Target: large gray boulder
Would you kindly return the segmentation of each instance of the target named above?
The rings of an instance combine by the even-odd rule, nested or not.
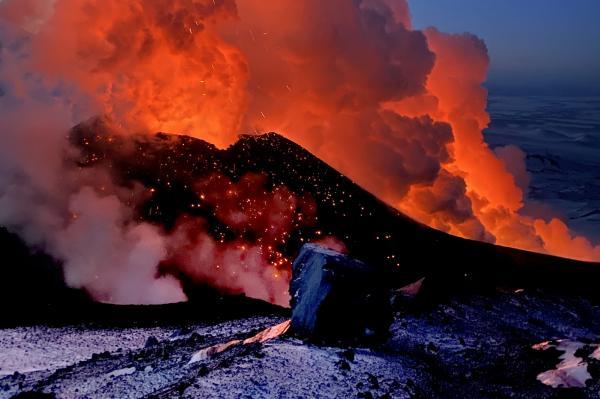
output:
[[[391,316],[389,291],[379,270],[362,262],[340,253],[314,244],[305,244],[293,264],[293,273],[290,288],[292,312],[291,329],[296,335],[319,341],[376,341],[387,336]]]

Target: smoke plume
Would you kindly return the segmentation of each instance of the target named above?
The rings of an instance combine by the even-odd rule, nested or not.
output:
[[[576,237],[559,218],[543,220],[521,215],[529,180],[522,151],[512,146],[492,151],[483,140],[482,130],[489,124],[484,83],[489,63],[485,44],[472,34],[448,35],[433,28],[423,31],[413,30],[405,0],[280,0],[272,3],[259,0],[6,0],[0,1],[0,222],[32,245],[62,260],[68,284],[85,289],[98,299],[119,303],[153,303],[183,300],[185,296],[177,280],[157,267],[183,248],[180,261],[188,274],[222,287],[284,304],[285,268],[274,268],[272,256],[261,253],[263,247],[241,242],[225,247],[204,232],[201,221],[182,221],[176,232],[168,235],[157,227],[134,220],[132,210],[138,194],[118,187],[103,170],[78,170],[64,161],[74,154],[65,137],[70,127],[94,115],[106,115],[120,134],[165,131],[193,135],[222,147],[231,144],[239,132],[277,131],[296,141],[379,197],[417,219],[452,234],[525,249],[588,260],[600,260],[600,250],[583,237]],[[256,193],[276,208],[274,235],[265,234],[265,240],[279,240],[295,216],[284,212],[286,206],[294,208],[300,199],[287,197],[284,187],[269,193]],[[254,208],[236,213],[223,204],[222,222],[243,229],[265,229],[264,220],[253,216]],[[226,273],[212,273],[219,265]],[[219,191],[214,186],[205,195]]]

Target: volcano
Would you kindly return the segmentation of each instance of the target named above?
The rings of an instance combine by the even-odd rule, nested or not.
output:
[[[275,133],[259,135],[242,135],[236,143],[226,149],[220,149],[204,141],[190,137],[160,133],[154,136],[142,135],[121,136],[112,134],[109,125],[100,118],[75,127],[71,134],[71,142],[82,151],[82,157],[76,160],[82,168],[103,166],[109,170],[119,185],[130,187],[136,182],[151,189],[152,195],[137,202],[138,218],[171,230],[184,216],[201,217],[208,220],[210,234],[225,240],[236,240],[236,232],[215,218],[215,207],[220,199],[202,201],[197,182],[218,176],[232,182],[241,182],[248,176],[260,176],[259,181],[253,180],[249,184],[262,184],[267,191],[283,186],[298,198],[308,198],[312,209],[314,221],[308,224],[295,223],[284,242],[277,243],[285,258],[293,258],[303,243],[331,237],[341,241],[350,255],[380,268],[389,274],[391,285],[399,287],[425,277],[431,292],[437,295],[464,289],[483,289],[500,286],[520,288],[541,288],[592,295],[598,294],[595,284],[600,276],[600,264],[583,262],[499,246],[455,237],[420,224],[378,199],[295,143]],[[245,237],[252,241],[261,240],[256,237]],[[237,235],[248,235],[246,230]],[[205,183],[203,189],[211,189]]]
[[[0,283],[0,398],[200,398],[219,397],[498,398],[597,397],[600,390],[600,253],[595,226],[598,112],[593,98],[574,100],[552,98],[531,109],[531,99],[511,97],[499,109],[493,98],[495,41],[489,53],[484,39],[470,33],[446,33],[430,25],[432,15],[412,21],[408,0],[279,0],[275,2],[252,0],[0,0]],[[515,15],[539,16],[534,7],[520,7]],[[551,83],[543,92],[558,94],[562,89]]]
[[[239,190],[230,206],[235,208],[258,188],[268,193],[284,186],[286,194],[302,199],[294,204],[308,222],[293,221],[280,239],[271,240],[276,266],[286,272],[303,243],[335,241],[351,256],[364,261],[385,273],[391,288],[398,288],[424,278],[423,293],[436,299],[452,293],[492,291],[497,288],[535,288],[597,297],[596,283],[600,277],[600,265],[504,247],[455,237],[418,223],[375,197],[295,143],[275,133],[259,135],[242,135],[236,143],[224,150],[204,141],[186,136],[160,133],[153,136],[115,134],[106,120],[97,118],[76,126],[70,133],[70,141],[79,151],[77,156],[66,160],[83,168],[101,168],[108,170],[116,184],[131,190],[137,219],[156,225],[168,232],[174,231],[182,220],[201,218],[209,235],[223,243],[261,243],[264,238],[257,229],[232,227],[218,217],[220,203],[227,201],[227,193],[218,193],[209,200],[200,192],[224,185]],[[33,254],[14,236],[2,230],[2,245],[8,258],[24,267],[10,268],[7,277],[11,284],[5,298],[14,298],[15,293],[32,292],[31,296],[19,295],[33,303],[28,309],[36,309],[40,303],[60,303],[59,308],[75,303],[90,304],[86,294],[64,288],[59,264],[38,250]],[[160,266],[161,273],[170,273],[181,279],[189,300],[214,301],[222,294],[244,294],[240,291],[211,287],[212,281],[195,278],[184,270],[173,266],[182,259],[176,255]],[[135,190],[136,185],[145,189]]]

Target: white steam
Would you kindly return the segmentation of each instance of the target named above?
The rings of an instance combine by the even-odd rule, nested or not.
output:
[[[124,189],[111,186],[110,181],[102,171],[80,170],[64,159],[74,153],[67,140],[67,133],[75,123],[99,112],[86,97],[59,81],[49,81],[28,69],[27,34],[10,32],[5,26],[0,32],[1,47],[0,66],[0,225],[17,234],[31,246],[46,252],[62,263],[67,284],[72,287],[83,288],[98,300],[121,304],[130,303],[150,304],[182,301],[186,299],[179,282],[172,276],[157,276],[157,266],[166,255],[166,239],[157,228],[147,224],[133,222],[130,209],[119,199]],[[97,189],[99,180],[104,190]],[[19,265],[8,265],[4,267],[19,267]]]

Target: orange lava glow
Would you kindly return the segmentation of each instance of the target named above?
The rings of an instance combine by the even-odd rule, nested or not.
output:
[[[519,149],[505,146],[501,156],[486,145],[482,131],[490,121],[486,111],[487,93],[482,84],[486,78],[489,61],[485,44],[472,34],[449,35],[432,28],[425,31],[413,30],[405,0],[272,0],[5,0],[0,3],[0,17],[29,32],[33,51],[28,63],[48,81],[59,82],[86,94],[99,112],[104,113],[131,131],[166,131],[193,135],[223,147],[233,142],[238,133],[276,131],[292,139],[382,199],[430,226],[460,236],[514,247],[586,260],[600,260],[600,246],[593,246],[587,238],[575,236],[563,221],[534,219],[520,214],[524,201],[524,159]]]
[[[289,304],[288,284],[290,279],[291,261],[279,249],[289,238],[291,232],[314,224],[316,216],[314,200],[309,197],[298,198],[281,185],[270,190],[265,189],[266,176],[254,174],[243,175],[237,184],[223,176],[215,174],[197,183],[198,207],[210,207],[216,219],[227,226],[235,236],[234,240],[226,239],[224,232],[216,233],[216,238],[207,233],[204,219],[183,216],[170,240],[170,252],[174,255],[170,261],[188,276],[199,282],[209,282],[211,285],[236,294],[242,293],[284,306]]]

